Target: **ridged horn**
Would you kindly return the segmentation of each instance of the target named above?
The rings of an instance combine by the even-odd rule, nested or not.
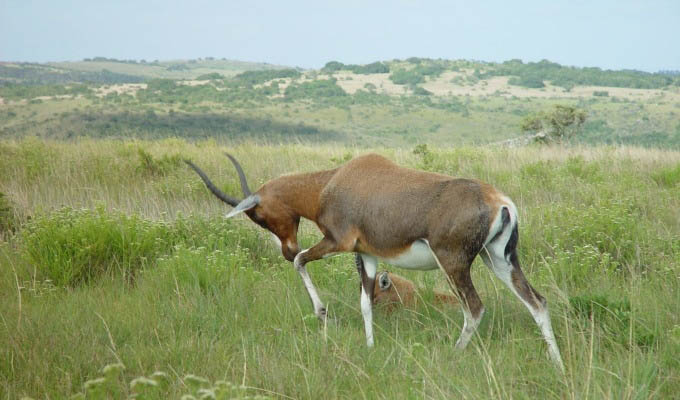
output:
[[[191,161],[187,159],[184,159],[184,162],[188,164],[199,176],[203,181],[208,189],[217,197],[224,202],[232,206],[232,207],[236,207],[239,205],[240,201],[226,194],[217,188],[210,180],[204,172]]]
[[[246,198],[252,194],[248,186],[246,178],[242,168],[237,160],[233,156],[228,153],[224,153],[230,160],[234,165],[237,171],[239,178],[242,191],[245,198]]]

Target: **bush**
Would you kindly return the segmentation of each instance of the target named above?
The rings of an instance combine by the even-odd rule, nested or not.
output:
[[[337,79],[328,79],[326,80],[317,80],[289,85],[285,91],[285,96],[287,100],[304,99],[324,98],[331,97],[346,96],[347,94],[341,87],[337,85]]]
[[[572,137],[581,132],[584,123],[586,119],[586,115],[585,111],[572,106],[556,105],[549,111],[539,112],[527,116],[521,121],[520,126],[523,133],[536,133],[543,132],[550,141],[561,142]]]
[[[151,221],[115,212],[110,214],[101,207],[95,210],[63,208],[50,214],[34,217],[21,232],[22,255],[34,267],[42,279],[48,278],[57,286],[75,286],[86,284],[104,276],[120,276],[131,282],[139,271],[156,263],[159,256],[172,254],[178,245],[190,248],[199,246],[206,249],[231,248],[241,240],[248,240],[248,235],[232,227],[229,221],[221,219],[209,220],[200,217],[180,218],[171,223]],[[259,247],[254,243],[253,248]]]
[[[392,73],[389,78],[396,84],[403,85],[405,84],[410,85],[416,85],[425,81],[424,75],[418,73],[413,70],[402,70],[397,70]]]
[[[160,251],[173,243],[170,239],[170,230],[163,224],[153,224],[135,217],[128,217],[120,214],[111,216],[100,209],[95,211],[64,208],[52,214],[37,217],[28,223],[22,233],[23,253],[43,277],[51,279],[54,284],[73,286],[91,281],[92,279],[118,270],[128,277],[133,276],[136,271],[146,266]]]
[[[680,184],[680,163],[674,168],[669,168],[663,169],[653,174],[652,178],[659,186],[672,187]]]
[[[240,86],[251,87],[255,85],[264,83],[275,79],[290,78],[294,79],[300,77],[301,73],[294,69],[273,69],[271,70],[260,70],[246,71],[237,75],[232,78],[231,82],[233,85]]]
[[[156,176],[165,176],[170,172],[176,170],[182,163],[181,157],[177,154],[171,156],[165,155],[158,159],[156,159],[149,153],[140,147],[138,150],[138,154],[140,159],[140,163],[138,167],[138,170],[145,174]]]
[[[522,76],[520,77],[513,77],[508,80],[508,84],[528,88],[541,88],[546,87],[542,79],[538,77],[534,76]]]
[[[413,88],[413,92],[415,95],[424,96],[429,96],[433,93],[419,86],[417,86]]]
[[[352,64],[348,65],[335,61],[329,61],[321,70],[321,72],[331,74],[338,71],[342,70],[346,70],[351,71],[357,74],[366,74],[387,73],[390,71],[389,67],[385,64],[381,62],[376,62],[364,65],[358,65]]]
[[[215,72],[216,73],[210,73],[201,75],[194,79],[201,81],[206,80],[220,80],[225,78],[224,76],[220,74]]]

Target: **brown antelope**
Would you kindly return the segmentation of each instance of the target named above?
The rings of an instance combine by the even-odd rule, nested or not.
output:
[[[482,182],[404,168],[379,155],[371,154],[358,157],[335,169],[283,176],[269,181],[252,194],[238,161],[227,154],[237,170],[245,199],[239,201],[221,192],[196,165],[186,160],[217,197],[234,207],[227,218],[243,212],[254,222],[274,234],[280,243],[283,256],[294,264],[303,281],[317,316],[324,321],[326,310],[306,269],[307,263],[342,252],[356,252],[361,283],[360,305],[364,321],[367,344],[370,348],[374,343],[372,320],[373,291],[378,260],[406,269],[429,270],[440,268],[461,299],[464,323],[455,347],[466,348],[482,317],[484,308],[471,280],[470,266],[478,254],[490,269],[527,307],[540,329],[547,343],[550,356],[559,367],[563,368],[560,354],[552,329],[546,301],[529,283],[521,270],[516,247],[518,240],[518,212],[512,201],[490,185]],[[313,247],[301,251],[297,242],[298,225],[301,217],[314,221],[324,238]]]
[[[391,311],[395,309],[398,304],[408,308],[414,308],[420,299],[419,291],[413,282],[396,274],[386,271],[382,271],[376,276],[373,294],[373,306],[382,305],[387,311]],[[440,304],[457,304],[459,299],[453,294],[434,290],[434,302]],[[361,262],[360,259],[356,262]]]

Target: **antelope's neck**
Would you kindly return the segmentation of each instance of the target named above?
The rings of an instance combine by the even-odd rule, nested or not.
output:
[[[316,221],[318,215],[320,204],[320,197],[321,193],[337,169],[331,170],[291,175],[278,178],[282,185],[280,194],[284,202],[298,215],[312,221]]]

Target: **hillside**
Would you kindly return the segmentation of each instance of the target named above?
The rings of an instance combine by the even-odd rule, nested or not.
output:
[[[65,139],[84,136],[158,138],[162,137],[213,138],[220,140],[252,140],[270,142],[338,142],[366,145],[407,146],[423,143],[448,146],[491,143],[520,136],[523,118],[558,105],[575,107],[584,111],[587,117],[578,141],[585,143],[616,143],[660,147],[680,147],[680,76],[672,73],[652,73],[568,67],[546,61],[527,64],[515,59],[500,64],[461,60],[435,60],[415,58],[358,65],[330,62],[318,70],[305,70],[213,59],[159,62],[125,61],[97,58],[80,62],[20,65],[0,64],[0,99],[0,134],[8,137],[35,136]]]

